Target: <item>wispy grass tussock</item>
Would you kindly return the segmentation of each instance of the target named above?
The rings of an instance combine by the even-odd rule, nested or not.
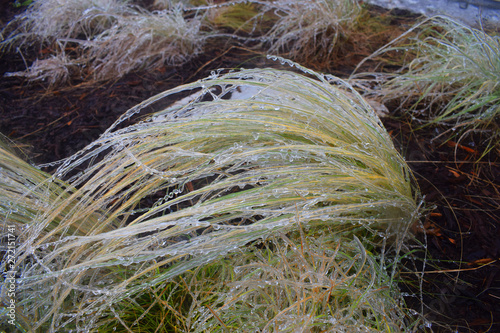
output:
[[[297,230],[287,235],[279,233],[262,242],[255,242],[244,247],[222,259],[187,272],[165,284],[159,285],[142,294],[114,305],[114,311],[123,314],[118,321],[112,314],[104,323],[102,331],[114,328],[118,333],[143,330],[156,331],[215,332],[233,331],[252,332],[321,332],[325,331],[346,332],[412,332],[420,322],[405,307],[392,276],[386,272],[380,262],[380,256],[367,250],[357,238],[345,238],[333,228],[303,230],[298,220]]]
[[[269,41],[270,45],[268,52],[272,54],[282,55],[289,58],[313,64],[318,61],[324,64],[334,60],[336,53],[342,47],[342,43],[349,38],[349,33],[354,30],[362,13],[361,5],[355,0],[330,0],[298,1],[280,0],[272,2],[273,10],[278,17],[277,21],[264,38]]]
[[[415,118],[425,124],[442,124],[449,127],[452,134],[461,133],[472,130],[489,132],[490,142],[495,142],[498,138],[499,130],[498,117],[500,113],[500,40],[498,36],[492,35],[465,25],[447,17],[437,16],[423,21],[373,55],[373,57],[395,50],[414,53],[415,57],[396,74],[390,75],[382,93],[384,101],[397,100],[401,101],[403,107],[407,107],[414,111]],[[404,44],[401,48],[398,43]]]
[[[51,86],[66,83],[72,79],[81,80],[103,80],[116,79],[136,70],[152,69],[165,65],[176,65],[183,64],[201,52],[208,38],[219,37],[218,43],[229,36],[243,43],[248,42],[262,46],[271,54],[279,55],[313,65],[329,66],[343,48],[343,44],[356,29],[364,12],[357,0],[325,0],[303,1],[290,0],[268,1],[253,0],[247,1],[227,1],[214,4],[209,1],[155,1],[150,10],[145,9],[126,1],[110,0],[43,0],[35,0],[25,12],[14,19],[0,34],[0,51],[25,52],[26,48],[34,45],[42,47],[48,56],[43,56],[27,66],[26,70],[8,74],[25,77],[32,81],[45,81]]]
[[[247,280],[249,268],[234,269],[234,288],[249,289],[244,295],[235,289],[220,294],[220,320],[237,326],[250,325],[255,315],[244,308],[254,303],[260,312],[262,304],[272,304],[272,310],[256,324],[263,330],[286,322],[303,327],[314,324],[326,325],[329,320],[346,321],[346,311],[359,314],[373,313],[354,309],[370,304],[371,297],[352,291],[356,296],[332,295],[309,306],[309,295],[299,301],[301,289],[316,288],[314,280],[322,281],[318,287],[322,290],[335,273],[343,282],[334,282],[348,289],[359,283],[359,290],[378,285],[394,274],[385,271],[385,254],[390,250],[397,255],[410,226],[418,216],[417,197],[408,167],[394,148],[390,137],[369,105],[346,83],[336,77],[326,77],[303,68],[308,76],[270,69],[245,70],[218,75],[164,92],[132,108],[97,140],[62,164],[54,176],[72,185],[47,204],[21,232],[16,266],[20,271],[17,308],[31,320],[29,329],[55,331],[64,327],[97,328],[120,301],[160,285],[232,253],[244,252],[248,244],[298,230],[330,230],[338,235],[333,245],[347,242],[346,250],[334,250],[322,237],[297,240],[285,237],[275,242],[276,252],[250,251],[260,273],[252,278],[275,280],[279,287],[271,292],[278,298],[265,299],[267,287],[258,288]],[[131,126],[119,129],[119,124],[148,106],[187,91],[198,91],[198,97],[186,104],[175,104]],[[340,317],[313,319],[327,303],[341,313]],[[272,270],[275,261],[284,256],[289,259],[275,265],[289,265],[290,277]],[[325,267],[317,273],[308,269],[300,273],[299,261],[307,259],[309,266]],[[383,251],[377,260],[368,259],[362,247]],[[367,320],[375,327],[383,327],[385,319],[369,315]],[[300,243],[315,250],[298,255],[292,254]],[[198,317],[212,327],[217,324],[206,312]],[[311,275],[296,286],[291,282],[302,274]],[[223,307],[232,297],[237,297],[234,308]],[[341,264],[335,251],[347,253]],[[9,224],[13,210],[3,220]],[[238,312],[243,315],[242,322],[235,319]],[[292,313],[297,313],[296,320],[291,320]]]
[[[399,332],[409,330],[415,319],[409,316],[390,276],[385,274],[377,262],[376,256],[367,251],[357,239],[343,239],[331,228],[323,234],[313,233],[309,236],[293,234],[287,237],[281,234],[274,237],[259,248],[250,248],[248,252],[242,254],[238,253],[231,257],[232,270],[223,270],[223,272],[231,272],[231,276],[223,276],[225,284],[215,284],[220,290],[203,303],[200,302],[196,308],[198,312],[195,332],[222,332],[226,328],[244,331],[281,332],[327,331],[344,332]]]
[[[286,0],[270,1],[250,0],[248,1],[227,1],[207,7],[206,19],[216,29],[229,28],[238,38],[260,41],[262,46],[271,54],[282,56],[310,65],[328,67],[329,62],[334,61],[344,47],[344,43],[349,39],[351,34],[358,28],[361,17],[365,12],[357,0],[322,0],[306,1]]]
[[[10,74],[25,76],[31,80],[46,80],[52,85],[66,82],[72,76],[88,77],[98,80],[115,79],[135,70],[158,67],[164,65],[179,65],[190,59],[202,49],[205,38],[200,31],[201,17],[185,18],[182,5],[173,5],[162,11],[150,12],[124,1],[108,0],[84,1],[70,0],[60,1],[56,0],[36,1],[22,14],[15,19],[2,33],[5,39],[0,42],[0,51],[14,48],[23,53],[23,48],[30,45],[40,45],[51,50],[52,57],[38,60],[27,71]]]

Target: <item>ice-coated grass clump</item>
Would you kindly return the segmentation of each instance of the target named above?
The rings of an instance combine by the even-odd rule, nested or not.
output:
[[[226,265],[230,264],[232,269],[218,270],[227,274],[217,278],[226,283],[213,283],[213,288],[219,288],[216,293],[210,294],[204,299],[194,299],[198,303],[193,332],[218,332],[226,328],[248,332],[305,332],[309,331],[360,332],[395,332],[410,331],[415,319],[411,319],[397,290],[395,283],[377,262],[376,257],[365,249],[358,239],[344,239],[332,229],[326,228],[327,232],[321,233],[310,232],[310,236],[293,234],[288,237],[282,234],[277,235],[257,247],[250,247],[250,251],[232,255]],[[199,290],[197,279],[191,279],[190,289]],[[209,309],[204,304],[209,304],[213,307]]]
[[[35,0],[29,8],[4,29],[0,41],[0,51],[15,49],[23,53],[23,47],[31,44],[45,46],[52,55],[48,58],[35,61],[26,71],[8,74],[23,76],[31,80],[45,80],[51,85],[67,83],[71,76],[87,77],[96,80],[116,79],[132,71],[150,69],[165,65],[180,65],[201,51],[206,37],[200,32],[201,18],[196,15],[186,19],[181,4],[159,11],[150,12],[127,1],[107,0]]]
[[[385,256],[391,248],[397,254],[410,226],[419,214],[410,171],[372,109],[348,84],[337,78],[324,76],[303,68],[304,74],[272,69],[254,69],[220,74],[161,93],[132,108],[97,140],[62,164],[54,176],[67,182],[66,190],[45,203],[45,207],[22,230],[16,263],[19,274],[17,295],[19,311],[29,318],[26,329],[49,331],[76,328],[86,330],[100,326],[110,313],[120,318],[119,303],[197,270],[203,270],[206,265],[245,251],[278,290],[269,303],[272,309],[257,325],[261,329],[277,328],[287,321],[298,327],[335,322],[356,326],[344,317],[350,313],[369,313],[358,308],[373,296],[364,298],[349,288],[395,288],[390,277],[397,271],[386,272]],[[260,289],[246,281],[245,265],[236,263],[240,267],[231,285],[250,289],[232,311],[221,307],[222,317],[207,317],[206,313],[194,316],[212,327],[217,319],[229,323],[248,299],[265,304],[266,287]],[[122,128],[120,122],[177,94],[191,91],[198,92],[190,102],[174,104],[147,117],[134,125]],[[314,278],[321,282],[317,287],[322,290],[334,276],[347,279],[337,283],[355,298],[334,294],[309,308],[309,296],[295,290],[316,288]],[[275,262],[293,247],[296,252],[300,243],[303,248],[299,257],[290,253],[290,275],[285,278],[272,271],[286,264]],[[280,238],[260,252],[249,245],[261,240],[265,242],[274,237]],[[334,306],[326,315],[333,317],[313,320],[318,314],[318,306]],[[327,265],[317,272],[300,265],[301,258],[311,258],[307,266]],[[386,319],[369,315],[368,324],[380,328]],[[236,325],[248,328],[255,314],[247,314]],[[225,302],[233,291],[225,289],[218,297]],[[8,225],[13,214],[6,213],[3,224]],[[325,231],[331,233],[334,241],[325,241]],[[345,262],[339,264],[338,253],[345,253]],[[380,256],[369,253],[364,248],[385,253]],[[296,321],[284,320],[296,312]],[[309,235],[296,238],[299,231]],[[404,320],[396,313],[396,321]],[[388,326],[401,327],[398,322]],[[269,261],[261,263],[264,255]]]
[[[446,132],[449,138],[458,133],[463,134],[472,130],[486,132],[487,141],[495,145],[499,135],[498,118],[500,114],[500,37],[472,28],[445,16],[436,16],[419,23],[370,57],[379,56],[393,50],[412,53],[414,57],[397,73],[387,75],[388,79],[380,94],[385,101],[398,100],[402,106],[414,111],[414,117],[424,124],[438,124],[446,126],[450,129]]]
[[[357,29],[364,11],[356,0],[325,0],[303,1],[292,0],[264,1],[259,0],[214,2],[210,1],[166,0],[155,1],[144,8],[130,1],[104,0],[34,0],[24,13],[18,16],[0,32],[0,52],[26,52],[28,46],[42,47],[41,58],[26,64],[26,70],[6,74],[25,77],[31,81],[46,81],[49,87],[66,84],[72,80],[113,80],[133,71],[152,70],[165,65],[180,65],[202,52],[209,37],[218,45],[228,45],[227,37],[234,41],[256,43],[271,53],[314,65],[329,68],[345,47],[343,45]]]
[[[333,228],[303,230],[297,219],[297,230],[286,235],[278,233],[264,241],[250,244],[218,260],[189,271],[168,282],[131,297],[135,301],[125,300],[115,305],[101,330],[106,331],[116,327],[119,332],[135,331],[142,329],[153,331],[159,327],[166,332],[178,330],[186,332],[222,332],[226,331],[253,332],[415,332],[419,323],[418,317],[406,308],[396,285],[397,280],[385,271],[384,264],[380,264],[380,255],[368,251],[357,238],[345,238]],[[113,312],[123,314],[118,321]]]
[[[279,54],[302,61],[306,61],[311,63],[332,61],[342,42],[348,39],[349,34],[354,30],[361,16],[362,10],[357,0],[326,0],[304,1],[279,0],[271,2],[278,19],[266,37],[270,42],[269,53]]]

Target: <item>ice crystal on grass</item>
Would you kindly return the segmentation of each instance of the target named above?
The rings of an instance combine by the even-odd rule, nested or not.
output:
[[[33,320],[28,328],[55,331],[73,326],[83,318],[106,316],[122,300],[174,279],[236,251],[242,251],[254,241],[296,231],[299,223],[305,230],[328,230],[345,239],[359,238],[373,249],[389,244],[397,254],[410,226],[418,216],[415,190],[409,168],[394,148],[390,137],[369,105],[343,80],[317,74],[304,68],[310,76],[271,69],[253,69],[217,75],[161,93],[132,108],[97,140],[61,165],[56,174],[62,179],[69,178],[67,190],[49,200],[47,208],[39,212],[31,224],[41,226],[26,231],[26,241],[20,247],[17,266],[32,256],[37,258],[21,272],[18,303]],[[201,90],[192,100],[158,111],[135,125],[119,128],[122,121],[169,96],[195,90]],[[292,300],[278,300],[266,326],[285,325],[288,309],[278,309],[282,304],[297,304],[303,313],[291,323],[301,326],[312,319],[307,299],[300,301],[298,292]],[[299,288],[315,288],[314,279],[325,282],[318,274],[334,274],[330,269],[315,273],[307,269],[303,274],[313,274]],[[273,275],[266,270],[270,284],[284,289],[277,296],[287,298],[288,282]],[[369,285],[378,277],[356,280],[355,264],[344,273],[354,277],[351,284]],[[335,304],[355,313],[366,313],[357,308],[360,302]],[[228,99],[229,95],[244,86],[249,92],[244,98]],[[322,248],[322,238],[318,238],[313,248]],[[106,285],[96,285],[102,277],[109,281]],[[34,291],[40,296],[39,302],[30,298]],[[355,256],[367,254],[359,246]],[[245,282],[234,281],[235,287],[239,284],[245,288]],[[326,326],[329,319],[319,321]],[[85,170],[75,174],[85,164]]]

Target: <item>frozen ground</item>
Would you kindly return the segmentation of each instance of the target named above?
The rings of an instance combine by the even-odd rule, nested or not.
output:
[[[493,26],[500,29],[500,0],[365,0],[366,2],[390,9],[395,8],[405,9],[417,13],[423,14],[427,16],[442,14],[461,20],[463,22],[475,27],[486,26]]]

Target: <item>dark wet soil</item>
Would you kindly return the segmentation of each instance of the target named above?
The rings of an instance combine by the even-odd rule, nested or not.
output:
[[[434,323],[433,330],[440,332],[500,332],[500,152],[497,147],[486,153],[485,137],[470,137],[459,143],[435,140],[437,129],[431,127],[416,131],[405,117],[395,113],[393,117],[384,120],[384,124],[414,172],[425,200],[424,205],[427,210],[422,227],[415,228],[417,238],[426,244],[428,252],[424,257],[423,251],[416,252],[412,265],[426,271],[423,281],[424,312]],[[49,89],[42,84],[31,84],[18,77],[3,77],[4,73],[23,70],[26,62],[34,61],[40,54],[40,49],[34,48],[22,58],[16,53],[0,54],[0,132],[11,139],[27,152],[31,162],[38,165],[53,162],[69,156],[96,139],[126,110],[149,97],[167,89],[208,76],[213,69],[224,68],[279,67],[279,64],[267,60],[264,54],[240,45],[229,46],[224,40],[206,47],[206,52],[183,66],[159,68],[153,71],[130,74],[113,82],[90,83],[73,81],[69,86]],[[330,73],[346,77],[364,55],[344,57],[350,59],[328,69]],[[0,24],[5,24],[22,9],[13,8],[10,1],[1,0],[0,5]],[[405,272],[403,276],[407,282],[402,287],[411,294],[415,292],[418,280],[412,272]],[[418,304],[419,296],[407,298],[410,304]],[[52,171],[54,167],[44,166],[45,171]],[[406,13],[401,12],[402,17],[407,20]]]
[[[422,287],[425,312],[428,318],[436,324],[432,328],[438,332],[500,332],[500,183],[500,166],[499,151],[492,152],[481,158],[485,148],[478,145],[482,138],[469,138],[468,143],[457,144],[453,141],[444,142],[434,142],[434,129],[412,131],[406,122],[401,119],[385,119],[384,124],[405,156],[417,179],[421,191],[424,196],[424,205],[429,210],[422,221],[423,225],[416,228],[417,237],[426,247],[428,251],[426,255],[422,253],[416,255],[418,259],[407,267],[417,267],[418,271],[425,270]],[[417,306],[419,300],[415,299],[408,302]],[[409,292],[418,293],[415,285]],[[403,289],[410,287],[403,284]]]

